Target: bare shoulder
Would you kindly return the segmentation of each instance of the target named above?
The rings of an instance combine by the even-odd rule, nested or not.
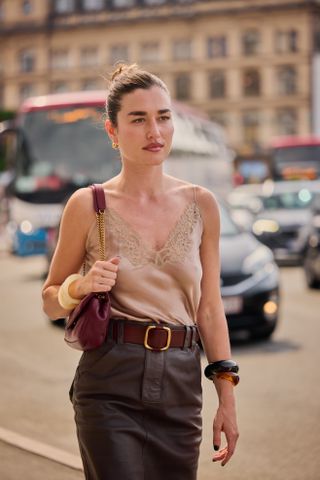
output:
[[[219,207],[216,198],[212,192],[205,188],[197,185],[195,185],[194,188],[195,189],[196,201],[200,210],[202,216],[205,221],[207,220],[212,222],[215,219],[219,220]]]
[[[195,192],[197,204],[198,205],[205,228],[210,228],[218,229],[220,224],[220,219],[219,206],[216,198],[214,194],[205,188],[198,185],[194,185]]]
[[[95,215],[93,207],[92,193],[91,189],[88,187],[79,189],[71,195],[71,196],[68,200],[64,209],[63,218],[68,217],[68,219],[73,219],[74,223],[81,219],[80,225],[84,226],[91,223]]]

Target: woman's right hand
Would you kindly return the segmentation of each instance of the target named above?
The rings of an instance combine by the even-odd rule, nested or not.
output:
[[[120,257],[117,256],[105,261],[100,260],[95,262],[88,273],[82,278],[73,282],[69,288],[69,292],[70,296],[76,299],[80,299],[92,292],[108,292],[115,284],[117,278],[118,266],[120,262]]]

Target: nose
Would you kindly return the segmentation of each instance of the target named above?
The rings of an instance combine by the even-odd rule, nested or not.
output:
[[[160,135],[160,131],[159,126],[156,120],[157,119],[150,119],[150,122],[148,123],[147,138],[158,138]]]

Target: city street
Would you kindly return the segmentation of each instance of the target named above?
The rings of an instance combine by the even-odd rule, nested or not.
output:
[[[224,467],[212,463],[212,422],[217,403],[217,398],[212,384],[203,377],[204,405],[203,415],[204,435],[201,452],[198,480],[320,480],[320,377],[316,367],[320,364],[320,292],[306,289],[302,268],[281,268],[282,289],[281,322],[271,341],[255,343],[239,339],[233,342],[233,358],[240,363],[241,382],[236,389],[240,435],[237,452],[229,464]],[[0,434],[0,480],[60,480],[83,479],[82,472],[28,452],[28,445],[37,442],[43,446],[44,451],[50,451],[50,446],[73,457],[78,455],[72,408],[68,398],[68,391],[80,353],[67,347],[63,341],[63,330],[50,324],[41,311],[41,295],[42,275],[45,268],[44,258],[17,259],[4,255],[0,259],[0,369],[1,385],[0,408],[0,429],[18,434],[26,439],[26,450],[8,443]]]

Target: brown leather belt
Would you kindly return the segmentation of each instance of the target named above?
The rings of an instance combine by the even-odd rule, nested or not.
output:
[[[112,337],[115,341],[143,345],[146,349],[158,351],[164,351],[170,348],[189,348],[200,339],[196,326],[185,326],[177,327],[160,324],[151,324],[147,325],[136,322],[130,322],[126,320],[116,320],[112,322]]]

